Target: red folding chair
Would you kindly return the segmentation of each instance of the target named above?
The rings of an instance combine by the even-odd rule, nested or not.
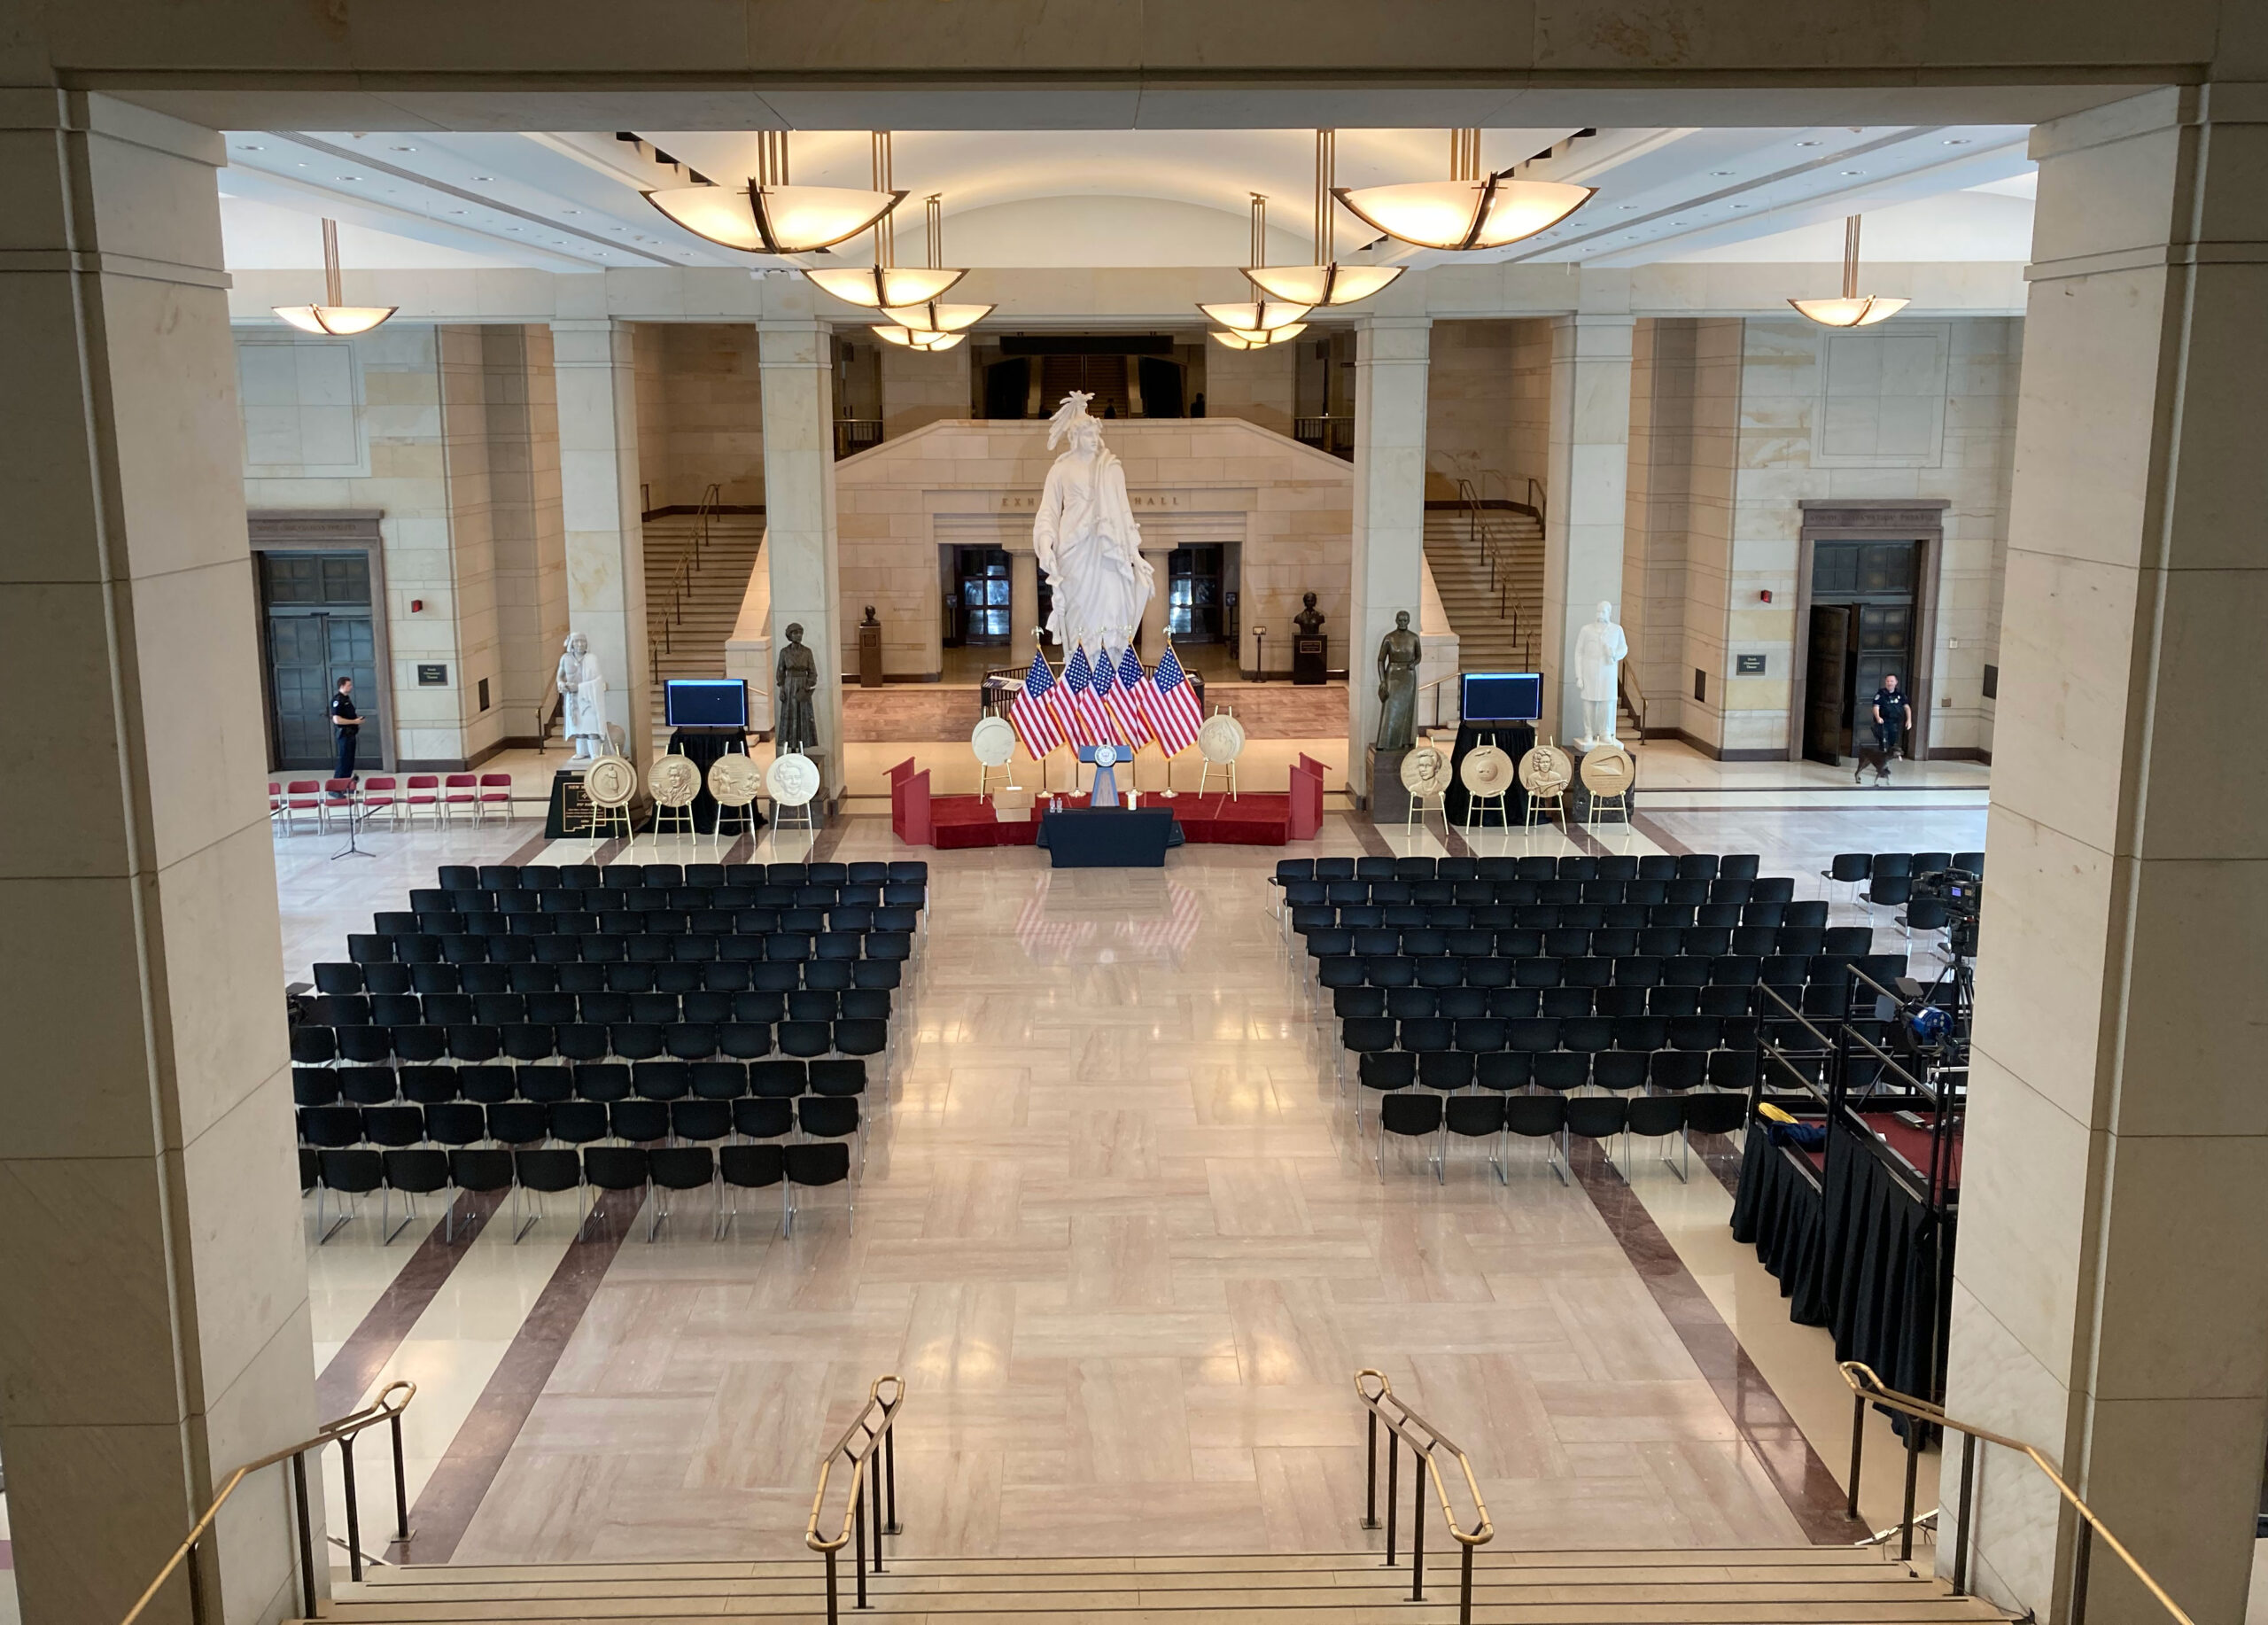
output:
[[[287,829],[296,832],[298,814],[304,812],[315,814],[320,829],[322,815],[322,784],[319,780],[290,780],[284,786],[284,812]]]
[[[442,811],[446,820],[454,821],[461,806],[471,814],[477,822],[479,815],[477,776],[470,773],[447,774],[443,782]]]
[[[363,808],[366,820],[384,812],[392,824],[400,825],[402,809],[397,778],[391,776],[373,776],[363,781]]]
[[[421,809],[429,814],[437,824],[442,820],[439,777],[433,774],[411,774],[406,778],[406,789],[401,799],[403,816],[413,824]]]
[[[512,818],[512,780],[510,774],[504,773],[487,773],[478,775],[478,805],[480,820],[485,822],[492,807],[497,809],[506,822]]]

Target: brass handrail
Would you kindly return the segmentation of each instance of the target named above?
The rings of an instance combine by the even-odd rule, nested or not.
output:
[[[692,516],[692,540],[666,591],[668,608],[661,613],[659,646],[649,651],[651,680],[659,681],[659,655],[673,649],[673,629],[681,618],[683,601],[711,535],[711,525],[721,502],[720,484],[712,481],[704,490]]]
[[[863,1610],[866,1605],[866,1501],[871,1489],[873,1537],[871,1559],[874,1574],[882,1573],[882,1537],[901,1532],[896,1515],[894,1421],[904,1397],[904,1383],[896,1374],[884,1374],[871,1383],[867,1401],[838,1440],[824,1455],[804,1537],[806,1547],[826,1558],[827,1619],[835,1625],[838,1615],[838,1552],[856,1538],[856,1606]],[[840,1532],[831,1540],[819,1536],[819,1526],[831,1474],[838,1457],[850,1464],[849,1491]],[[882,1471],[870,1474],[866,1469],[877,1449],[882,1452]]]
[[[1980,1441],[2017,1451],[2038,1468],[2079,1518],[2068,1606],[2064,1617],[2069,1625],[2085,1625],[2092,1540],[2099,1535],[2178,1625],[2196,1624],[2085,1502],[2043,1452],[2027,1442],[1949,1416],[1941,1406],[1889,1388],[1871,1367],[1860,1361],[1843,1361],[1837,1368],[1855,1396],[1849,1510],[1856,1517],[1859,1495],[1861,1431],[1867,1405],[1870,1403],[1963,1435],[1957,1536],[1951,1587],[1955,1596],[1966,1594],[1974,1491],[1975,1446]],[[1921,1427],[1908,1427],[1907,1471],[1901,1555],[1910,1558],[1914,1525],[1914,1465],[1918,1457]]]
[[[298,1493],[303,1597],[311,1617],[316,1607],[312,1566],[313,1545],[303,1458],[305,1452],[334,1442],[351,1448],[351,1441],[362,1431],[383,1421],[392,1425],[397,1449],[396,1481],[398,1501],[403,1497],[400,1453],[400,1416],[417,1391],[415,1382],[398,1379],[383,1388],[370,1406],[321,1426],[315,1435],[238,1467],[226,1479],[207,1508],[120,1622],[133,1625],[175,1570],[190,1560],[230,1496],[248,1476],[268,1466],[293,1459]],[[352,1499],[352,1473],[349,1470],[350,1550],[356,1578],[360,1577],[359,1517]],[[189,1567],[192,1620],[203,1621],[202,1582],[193,1561]]]
[[[1366,1528],[1379,1528],[1376,1504],[1378,1432],[1381,1423],[1388,1434],[1388,1475],[1386,1520],[1386,1567],[1394,1567],[1398,1453],[1397,1443],[1408,1443],[1414,1456],[1423,1460],[1448,1528],[1461,1549],[1460,1625],[1471,1625],[1474,1549],[1492,1539],[1495,1531],[1469,1458],[1460,1446],[1393,1394],[1390,1379],[1373,1368],[1363,1368],[1354,1376],[1355,1390],[1368,1413]],[[1461,1468],[1475,1512],[1476,1524],[1469,1532],[1459,1525],[1435,1456],[1441,1449],[1451,1453]],[[1425,1544],[1423,1484],[1412,1488],[1412,1601],[1423,1601]]]

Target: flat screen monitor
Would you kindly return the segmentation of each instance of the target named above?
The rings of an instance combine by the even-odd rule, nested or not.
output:
[[[1539,673],[1467,673],[1462,677],[1461,716],[1468,723],[1534,722],[1542,717],[1542,679]]]
[[[665,684],[665,720],[671,727],[747,728],[748,723],[747,688],[744,680],[668,680]]]

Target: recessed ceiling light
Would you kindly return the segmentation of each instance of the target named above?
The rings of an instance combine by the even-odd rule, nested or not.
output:
[[[565,214],[577,215],[580,214],[582,211],[576,209],[567,209],[563,211]]]
[[[493,180],[493,176],[484,175],[476,175],[471,177],[474,182],[489,182]]]
[[[513,233],[518,233],[522,229],[515,227],[509,227],[504,229],[507,232]]]
[[[257,144],[240,144],[239,150],[246,152],[260,152],[267,150],[263,145]]]
[[[1731,175],[1734,172],[1727,170],[1710,171],[1712,176],[1723,177]]]
[[[620,226],[616,226],[609,229],[612,231],[618,234],[624,233],[627,229]]]
[[[1735,203],[1729,206],[1736,210],[1740,210],[1744,209],[1749,206],[1744,203]]]
[[[390,151],[400,152],[413,152],[418,150],[415,146],[396,145],[389,147]]]
[[[1969,138],[1947,138],[1941,144],[1953,145],[1961,145],[1970,144]]]
[[[1795,145],[1800,148],[1809,148],[1820,146],[1823,144],[1820,140],[1813,139],[1798,141]]]
[[[1859,176],[1864,175],[1863,171],[1852,169],[1838,172],[1842,176]]]
[[[465,214],[465,211],[462,209],[453,209],[447,212],[452,215],[462,215]]]
[[[1640,206],[1631,205],[1619,206],[1620,209],[1626,212],[1636,209]]]
[[[347,175],[336,177],[339,182],[347,183],[359,182],[363,178],[353,175]]]

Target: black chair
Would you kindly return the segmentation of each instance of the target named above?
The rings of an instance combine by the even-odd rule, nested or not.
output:
[[[298,1131],[300,1141],[317,1149],[342,1148],[356,1145],[362,1139],[362,1109],[351,1106],[321,1106],[301,1109],[298,1114]]]
[[[1557,1157],[1554,1142],[1565,1132],[1568,1101],[1561,1094],[1511,1094],[1503,1099],[1503,1125],[1507,1136],[1515,1135],[1544,1140],[1546,1163],[1565,1185],[1568,1180],[1567,1171]]]
[[[534,1146],[550,1136],[550,1107],[537,1103],[516,1100],[489,1106],[487,1113],[488,1137],[499,1144],[514,1147]]]
[[[850,1174],[850,1147],[839,1139],[820,1142],[792,1145],[783,1147],[783,1174],[788,1186],[815,1188],[849,1181]],[[796,1209],[791,1201],[785,1211],[784,1225],[790,1234]],[[849,1197],[850,1227],[855,1234],[855,1189]]]
[[[1975,875],[1981,880],[1984,875],[1985,854],[1983,851],[1975,851],[1952,853],[1951,867]]]
[[[1418,1058],[1413,1054],[1399,1051],[1363,1053],[1358,1064],[1358,1084],[1360,1088],[1383,1092],[1411,1087],[1416,1084]],[[1358,1095],[1358,1126],[1360,1122],[1360,1099]]]
[[[338,1046],[334,1030],[327,1026],[303,1025],[290,1029],[290,1054],[295,1065],[314,1066],[328,1064],[337,1059]]]
[[[1687,1100],[1681,1095],[1639,1095],[1629,1098],[1624,1131],[1627,1139],[1682,1137],[1687,1119]],[[1662,1160],[1671,1167],[1683,1183],[1687,1178],[1687,1170],[1666,1155]]]
[[[775,1145],[728,1145],[719,1148],[717,1155],[718,1171],[725,1189],[726,1206],[719,1223],[719,1240],[736,1216],[735,1192],[743,1189],[759,1189],[782,1184],[784,1177],[784,1148]],[[787,1192],[782,1188],[782,1219],[784,1224],[787,1212]]]
[[[324,1244],[353,1217],[352,1203],[334,1225],[326,1224],[324,1206],[326,1195],[333,1192],[351,1197],[380,1189],[384,1183],[384,1165],[379,1153],[376,1150],[339,1148],[322,1150],[318,1161],[316,1225],[319,1246]]]
[[[1531,1077],[1535,1087],[1559,1095],[1570,1094],[1586,1085],[1589,1080],[1592,1059],[1589,1054],[1562,1051],[1535,1054],[1532,1060]]]
[[[416,1219],[416,1196],[439,1193],[449,1186],[448,1155],[437,1149],[387,1149],[382,1155],[386,1196],[382,1197],[382,1228],[385,1225],[387,1207],[392,1192],[400,1192],[405,1197],[404,1227]],[[445,1206],[445,1241],[453,1242],[454,1202]],[[385,1232],[385,1241],[389,1244],[401,1225]]]
[[[1628,1101],[1620,1095],[1573,1095],[1565,1098],[1566,1119],[1562,1134],[1562,1154],[1571,1161],[1572,1138],[1581,1137],[1604,1144],[1622,1131],[1627,1124]]]
[[[730,1102],[733,1131],[745,1139],[765,1140],[782,1139],[792,1131],[794,1125],[793,1100],[744,1097]]]
[[[647,1172],[650,1185],[662,1195],[654,1202],[646,1239],[650,1243],[669,1215],[666,1193],[696,1190],[713,1186],[716,1178],[714,1152],[709,1145],[656,1148],[647,1154]],[[717,1225],[712,1226],[712,1239],[721,1232],[721,1212]]]
[[[358,1066],[338,1067],[332,1070],[342,1097],[347,1103],[367,1107],[383,1106],[392,1101],[398,1092],[397,1073],[392,1069],[381,1066]]]
[[[669,1105],[664,1102],[642,1100],[628,1100],[614,1103],[610,1108],[610,1123],[616,1139],[633,1143],[657,1142],[666,1139],[669,1132]]]
[[[572,1100],[556,1102],[550,1108],[549,1126],[552,1138],[568,1145],[579,1146],[598,1142],[607,1138],[610,1131],[608,1107],[601,1102],[581,1100]]]
[[[694,1099],[674,1101],[670,1108],[670,1122],[674,1139],[699,1143],[719,1141],[728,1137],[733,1131],[731,1101]]]
[[[1501,1135],[1504,1124],[1506,1100],[1501,1093],[1453,1095],[1443,1101],[1445,1134],[1469,1139],[1482,1139]],[[1502,1167],[1495,1168],[1501,1184],[1505,1177]],[[1444,1163],[1447,1147],[1445,1138],[1443,1148]]]
[[[1407,1139],[1423,1139],[1436,1136],[1443,1122],[1442,1100],[1437,1094],[1398,1092],[1383,1096],[1379,1103],[1379,1143],[1373,1159],[1382,1178],[1385,1137],[1389,1134]],[[1427,1162],[1435,1170],[1438,1182],[1444,1178],[1438,1149],[1427,1153]]]
[[[782,1022],[775,1030],[775,1039],[782,1054],[800,1059],[807,1059],[829,1054],[833,1045],[832,1023],[827,1022],[791,1020]]]
[[[636,1147],[593,1146],[581,1152],[583,1182],[596,1189],[608,1192],[643,1192],[649,1182],[649,1153]]]
[[[580,1156],[575,1150],[557,1148],[522,1149],[512,1156],[515,1178],[513,1240],[516,1245],[543,1216],[542,1195],[579,1190],[582,1181]],[[526,1207],[522,1193],[535,1193],[534,1212],[523,1217]]]
[[[607,1104],[628,1099],[632,1092],[632,1069],[627,1063],[598,1061],[572,1068],[576,1097],[581,1100]]]
[[[802,1060],[774,1060],[750,1063],[749,1069],[750,1094],[761,1099],[791,1100],[805,1090],[808,1081],[808,1065]]]

